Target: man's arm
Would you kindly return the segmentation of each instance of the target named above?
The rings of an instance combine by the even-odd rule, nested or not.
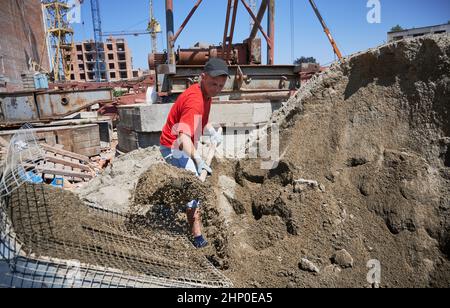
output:
[[[181,134],[179,136],[181,145],[180,150],[184,151],[191,159],[194,159],[197,153],[196,154],[196,150],[193,144],[190,136],[183,133],[179,133]]]

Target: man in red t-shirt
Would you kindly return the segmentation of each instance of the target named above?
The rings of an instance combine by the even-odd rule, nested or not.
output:
[[[161,152],[166,161],[174,166],[191,171],[199,176],[204,169],[210,174],[212,174],[212,170],[201,157],[197,150],[198,143],[200,138],[205,132],[211,136],[211,141],[220,144],[223,140],[222,134],[215,130],[209,122],[209,118],[212,102],[212,98],[218,95],[222,90],[229,75],[227,63],[221,59],[216,58],[212,58],[207,63],[201,76],[201,82],[192,86],[179,96],[170,112],[166,123],[163,129],[160,141],[161,147]],[[203,248],[208,244],[202,235],[199,208],[199,202],[195,200],[187,204],[187,213],[188,219],[194,239],[194,245],[198,248]]]

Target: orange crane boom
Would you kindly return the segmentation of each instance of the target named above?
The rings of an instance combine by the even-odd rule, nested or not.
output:
[[[310,3],[324,30],[331,44],[336,55],[338,56],[339,60],[342,60],[342,55],[333,37],[332,36],[330,31],[320,13],[314,1],[313,0],[309,0]]]

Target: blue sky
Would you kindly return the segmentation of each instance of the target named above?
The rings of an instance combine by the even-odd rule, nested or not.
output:
[[[450,20],[450,0],[379,0],[381,4],[381,24],[370,24],[367,20],[367,15],[371,9],[367,7],[368,0],[315,0],[315,1],[343,54],[347,55],[382,44],[387,40],[387,32],[398,23],[404,28],[409,28],[446,23]],[[313,56],[323,65],[328,64],[335,59],[333,51],[310,5],[308,0],[294,0],[293,20],[294,28],[294,54],[292,54],[291,35],[291,0],[276,0],[276,35],[275,64],[291,64],[292,60],[301,56]],[[189,47],[198,42],[219,44],[223,37],[227,0],[204,0],[176,43],[182,47]],[[149,14],[149,0],[100,0],[102,24],[103,31],[125,31],[142,30],[146,28]],[[151,49],[149,36],[127,37],[127,39],[132,51],[134,68],[148,69],[147,56]],[[82,9],[83,24],[73,24],[75,32],[75,40],[79,41],[92,38],[92,23],[89,0],[85,0]],[[197,0],[173,0],[174,6],[175,27],[177,30]],[[249,16],[240,2],[235,42],[242,42],[249,35]],[[165,0],[154,0],[155,14],[165,32]],[[158,39],[159,50],[165,49],[166,42],[164,33]]]

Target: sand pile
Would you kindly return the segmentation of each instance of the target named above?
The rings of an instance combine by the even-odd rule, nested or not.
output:
[[[330,70],[314,79],[278,112],[272,119],[282,127],[281,139],[283,159],[277,170],[264,173],[256,161],[242,161],[232,168],[224,169],[223,173],[236,182],[234,197],[228,205],[235,210],[229,226],[231,259],[228,274],[238,286],[287,287],[368,287],[373,284],[367,281],[368,263],[375,259],[381,263],[381,287],[395,287],[450,286],[450,166],[449,162],[450,144],[450,39],[447,35],[399,42],[356,55],[340,64],[333,65]]]
[[[201,214],[203,222],[205,235],[207,235],[211,244],[209,248],[211,248],[204,251],[207,258],[215,265],[221,268],[227,267],[227,232],[222,218],[217,207],[217,199],[216,194],[210,184],[203,183],[191,172],[184,170],[165,164],[157,164],[153,166],[141,176],[136,187],[134,195],[134,201],[130,211],[133,217],[133,224],[143,226],[150,230],[157,230],[159,229],[170,230],[181,235],[190,236],[190,232],[186,216],[186,206],[190,201],[195,200],[199,201],[201,205]]]

